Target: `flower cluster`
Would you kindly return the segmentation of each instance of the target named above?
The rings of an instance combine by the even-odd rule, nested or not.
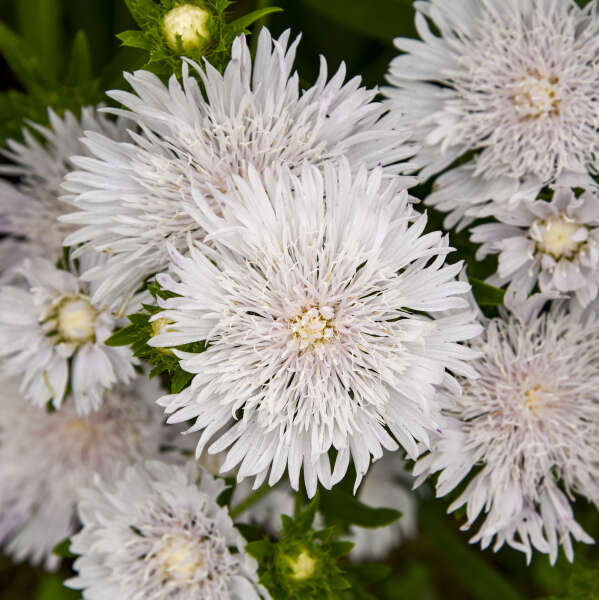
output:
[[[560,545],[572,561],[574,540],[591,543],[571,507],[577,495],[599,507],[599,18],[595,1],[582,8],[569,0],[430,0],[415,2],[418,40],[399,39],[382,100],[356,78],[345,81],[345,65],[329,78],[324,58],[315,83],[302,86],[293,65],[299,42],[286,31],[277,40],[263,27],[253,57],[243,34],[234,40],[227,65],[195,62],[178,54],[223,51],[207,4],[151,3],[151,30],[177,67],[167,83],[147,69],[123,74],[132,91],[110,90],[111,108],[85,107],[79,117],[49,113],[49,127],[32,124],[21,142],[9,141],[0,192],[0,396],[0,543],[16,559],[58,567],[55,545],[69,537],[78,575],[67,582],[88,600],[319,597],[351,586],[336,561],[356,545],[349,559],[384,558],[399,542],[417,534],[417,508],[405,459],[412,461],[416,486],[434,476],[437,496],[458,493],[449,510],[465,507],[467,529],[477,521],[481,527],[472,540],[499,548],[505,543],[531,556],[534,548],[556,561]],[[447,213],[445,227],[469,227],[470,240],[434,229],[438,211]],[[433,211],[432,220],[408,191],[415,185]],[[248,521],[271,536],[251,543]],[[330,508],[344,497],[348,505],[337,515]]]

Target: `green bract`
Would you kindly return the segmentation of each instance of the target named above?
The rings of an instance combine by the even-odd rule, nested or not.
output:
[[[231,3],[227,0],[191,0],[187,1],[175,0],[125,0],[128,7],[140,30],[125,31],[117,35],[124,45],[145,50],[149,55],[144,68],[160,75],[181,74],[181,55],[201,63],[205,59],[222,72],[229,59],[231,45],[235,37],[245,32],[250,25],[268,14],[282,10],[276,7],[268,7],[257,10],[231,22],[226,21],[226,12]]]
[[[282,514],[282,529],[280,539],[275,543],[268,539],[252,542],[246,546],[246,551],[259,561],[260,582],[267,588],[274,598],[299,599],[330,599],[339,598],[340,591],[349,588],[350,584],[338,563],[338,559],[349,552],[354,545],[350,542],[334,541],[335,533],[333,527],[317,531],[311,527],[319,505],[318,493],[305,510],[294,519]]]

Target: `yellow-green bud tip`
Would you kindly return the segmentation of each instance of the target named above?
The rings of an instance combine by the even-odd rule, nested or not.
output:
[[[173,322],[168,319],[160,318],[151,322],[152,337],[159,335],[166,326]],[[162,353],[171,355],[174,353],[167,348],[157,348],[158,351]]]
[[[310,555],[305,549],[297,557],[293,558],[287,556],[286,559],[291,569],[290,578],[295,581],[303,581],[312,577],[315,571],[317,561],[313,558]]]
[[[174,52],[179,53],[180,49],[177,42],[177,38],[179,35],[181,39],[182,51],[187,52],[205,47],[210,41],[210,34],[206,25],[211,17],[210,12],[198,6],[187,4],[175,7],[164,15],[162,26],[163,32],[168,45]]]

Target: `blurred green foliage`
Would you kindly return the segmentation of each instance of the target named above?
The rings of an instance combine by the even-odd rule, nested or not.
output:
[[[147,63],[147,51],[124,47],[115,34],[139,28],[123,0],[0,0],[0,42],[2,85],[0,92],[0,144],[8,137],[18,137],[26,119],[44,123],[49,105],[59,112],[69,109],[77,112],[81,105],[106,101],[104,90],[124,85],[120,72],[137,68]],[[342,598],[377,598],[381,600],[519,600],[542,598],[549,600],[590,600],[599,598],[598,554],[593,546],[576,545],[574,567],[561,557],[553,568],[545,556],[535,555],[529,567],[521,554],[506,548],[496,553],[468,545],[468,533],[460,532],[455,517],[444,515],[447,501],[424,499],[420,511],[420,536],[405,542],[388,559],[389,578],[385,568],[369,570],[368,595],[357,587],[339,593]],[[310,82],[317,77],[320,53],[327,57],[330,73],[345,61],[349,76],[360,75],[368,86],[383,85],[388,62],[396,53],[391,40],[396,36],[415,36],[411,0],[240,0],[228,7],[228,22],[275,5],[284,9],[282,13],[264,14],[252,29],[267,24],[276,35],[289,28],[303,36],[296,63],[303,81]],[[61,584],[71,573],[71,561],[67,559],[58,573],[46,574],[39,568],[13,564],[0,556],[0,600],[71,600],[81,596]],[[579,521],[591,534],[599,532],[599,518],[593,506],[577,505]],[[500,292],[477,282],[475,292],[490,307],[500,301]],[[471,277],[482,280],[495,266],[490,263],[468,264]],[[451,235],[451,244],[463,252],[472,253],[474,248],[464,233]],[[351,583],[367,576],[348,565],[346,573]],[[431,227],[439,227],[443,216],[430,211]]]

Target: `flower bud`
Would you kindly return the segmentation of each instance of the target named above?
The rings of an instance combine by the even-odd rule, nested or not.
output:
[[[189,4],[186,4],[175,7],[164,15],[162,26],[163,32],[167,43],[173,52],[180,53],[181,49],[185,53],[194,50],[202,50],[210,41],[210,33],[207,27],[208,22],[211,17],[210,12],[198,6]],[[178,43],[178,39],[181,39],[181,48]]]
[[[289,575],[290,579],[297,582],[304,581],[310,578],[314,575],[316,567],[316,559],[311,556],[305,548],[295,557],[285,556],[287,563],[291,569],[291,573]]]

